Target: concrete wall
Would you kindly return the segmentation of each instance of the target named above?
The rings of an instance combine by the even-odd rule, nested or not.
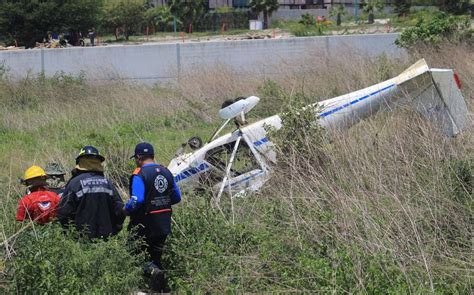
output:
[[[271,15],[270,22],[271,22],[275,20],[299,20],[303,14],[310,14],[316,16],[314,17],[321,16],[329,17],[329,13],[328,10],[324,9],[280,9],[275,12]],[[260,16],[261,20],[262,19],[264,18]]]
[[[242,74],[253,72],[268,74],[277,74],[279,67],[283,64],[292,64],[298,66],[307,56],[316,56],[322,58],[336,58],[340,55],[351,55],[358,54],[368,56],[376,56],[383,53],[394,56],[400,56],[406,53],[394,45],[397,34],[368,35],[328,36],[300,38],[253,40],[208,42],[198,42],[97,47],[91,48],[39,49],[0,52],[0,59],[8,69],[11,77],[17,78],[43,73],[47,76],[52,76],[60,72],[75,75],[84,73],[88,79],[97,81],[110,80],[118,78],[133,81],[148,83],[159,81],[174,81],[182,71],[193,71],[217,65],[224,65],[229,67],[237,73]]]

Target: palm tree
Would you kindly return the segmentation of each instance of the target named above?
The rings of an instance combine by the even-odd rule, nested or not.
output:
[[[268,29],[268,19],[270,15],[274,12],[278,10],[279,6],[278,0],[250,0],[248,6],[249,4],[249,8],[255,13],[258,14],[263,13],[264,20],[263,25],[264,29]]]
[[[384,5],[383,1],[379,0],[365,0],[364,3],[364,8],[363,8],[366,13],[368,13],[368,23],[373,25],[375,16],[374,15],[375,10],[382,10],[384,6]]]
[[[164,6],[160,6],[148,9],[145,14],[147,24],[151,24],[154,28],[158,27],[163,29],[165,30],[168,25],[173,22],[174,18],[173,14],[171,12],[171,8],[166,5],[162,5]]]
[[[342,22],[342,16],[346,15],[347,13],[347,12],[342,4],[340,4],[336,6],[332,6],[330,10],[330,16],[336,16],[336,22],[337,26],[340,26]]]

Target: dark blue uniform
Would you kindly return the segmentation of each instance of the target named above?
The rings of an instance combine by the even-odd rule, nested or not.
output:
[[[162,251],[167,235],[171,233],[171,225],[172,205],[181,201],[181,195],[179,189],[176,184],[172,173],[165,167],[155,163],[145,164],[142,168],[137,168],[132,175],[130,183],[130,190],[131,198],[126,204],[125,208],[130,215],[130,220],[129,229],[134,228],[139,236],[144,237],[147,243],[147,250],[155,264],[162,270],[161,259]]]
[[[74,223],[78,230],[84,231],[89,238],[104,238],[116,234],[121,230],[125,217],[122,212],[123,202],[112,181],[104,177],[102,172],[86,171],[78,171],[68,183],[59,204],[57,212],[57,218],[62,224],[66,226],[70,223]]]

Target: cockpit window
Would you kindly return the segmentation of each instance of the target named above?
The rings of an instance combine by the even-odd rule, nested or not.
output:
[[[231,177],[236,177],[240,175],[251,171],[257,169],[261,168],[255,157],[245,141],[241,140],[231,169]],[[218,169],[224,174],[236,143],[235,141],[230,143],[217,147],[207,152],[205,160]]]

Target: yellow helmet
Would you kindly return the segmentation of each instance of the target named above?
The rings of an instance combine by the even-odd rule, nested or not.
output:
[[[45,177],[47,176],[45,172],[41,167],[34,165],[30,167],[25,171],[23,179],[24,181],[32,179],[38,177]]]

